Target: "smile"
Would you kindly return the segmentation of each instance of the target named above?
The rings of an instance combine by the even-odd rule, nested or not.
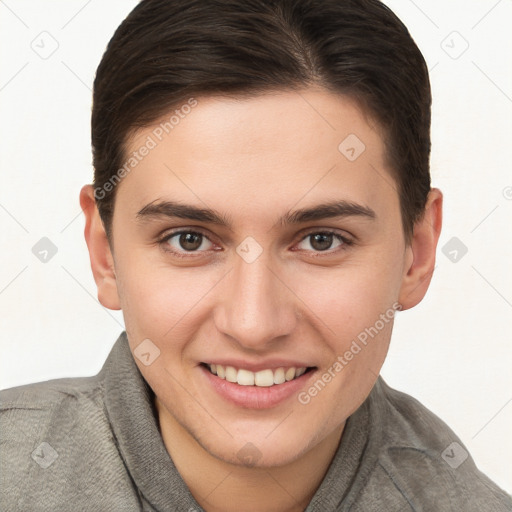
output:
[[[244,386],[270,387],[280,385],[298,378],[308,371],[311,368],[301,367],[282,367],[274,369],[265,369],[255,372],[245,369],[237,369],[232,366],[225,366],[218,364],[203,364],[213,375],[229,382]]]
[[[294,367],[290,363],[286,364],[283,360],[280,365],[277,361],[268,361],[259,365],[252,365],[251,371],[247,367],[252,364],[243,365],[241,361],[238,368],[234,361],[229,365],[227,361],[223,364],[204,362],[199,365],[206,385],[224,400],[238,407],[249,409],[269,409],[277,406],[297,395],[316,374],[317,367],[307,367],[296,363]]]

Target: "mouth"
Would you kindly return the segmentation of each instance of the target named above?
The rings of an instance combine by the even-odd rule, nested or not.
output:
[[[284,367],[263,369],[255,372],[241,368],[236,368],[232,366],[226,366],[219,364],[214,364],[200,363],[210,373],[225,381],[242,386],[248,386],[265,388],[278,387],[284,384],[298,379],[305,374],[315,370],[317,367]]]

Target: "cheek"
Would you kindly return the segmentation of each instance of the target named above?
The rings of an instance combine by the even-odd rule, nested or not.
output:
[[[160,339],[176,322],[175,318],[179,313],[179,307],[183,302],[182,288],[178,282],[173,283],[168,270],[148,263],[143,250],[138,253],[126,247],[123,252],[125,256],[121,262],[116,262],[116,273],[118,277],[118,290],[127,331],[134,341],[140,338]]]
[[[147,255],[141,250],[138,256],[134,253],[123,261],[118,273],[119,277],[118,288],[127,331],[135,339],[151,338],[163,344],[172,340],[174,347],[178,340],[192,336],[194,330],[200,325],[199,316],[203,319],[208,302],[206,298],[209,292],[222,276],[218,271],[204,270],[197,268],[173,268],[169,265],[161,262],[148,261]]]
[[[374,325],[381,315],[391,310],[399,294],[401,279],[401,264],[396,256],[388,261],[360,262],[347,263],[337,269],[325,269],[314,272],[304,273],[296,282],[300,284],[297,290],[297,295],[302,298],[307,307],[318,319],[317,323],[320,330],[325,333],[327,339],[331,340],[330,345],[339,350],[343,350],[346,344],[364,330]]]
[[[396,295],[393,291],[394,281],[399,272],[384,274],[380,272],[373,273],[353,267],[339,272],[326,283],[328,291],[310,297],[311,310],[322,320],[317,325],[326,346],[324,365],[320,370],[318,379],[299,396],[300,404],[307,404],[313,412],[310,417],[323,417],[328,413],[330,418],[323,427],[327,432],[353,413],[365,399],[377,379],[388,350],[393,324],[393,318],[397,308]]]

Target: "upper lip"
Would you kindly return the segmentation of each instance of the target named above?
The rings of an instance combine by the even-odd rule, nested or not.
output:
[[[270,359],[258,362],[251,362],[238,359],[222,359],[216,358],[208,361],[203,361],[203,363],[209,365],[214,364],[224,366],[224,367],[229,366],[233,367],[237,369],[242,369],[254,372],[256,372],[267,369],[275,370],[279,368],[288,368],[292,367],[299,368],[303,367],[308,368],[313,366],[310,364],[298,361],[281,359]]]

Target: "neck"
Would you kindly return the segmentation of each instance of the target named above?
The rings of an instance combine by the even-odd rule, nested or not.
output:
[[[174,418],[156,398],[155,402],[163,441],[179,473],[197,502],[207,512],[262,512],[303,512],[306,508],[320,485],[337,450],[343,430],[344,424],[294,461],[284,465],[267,468],[239,466],[216,458],[203,448]]]

